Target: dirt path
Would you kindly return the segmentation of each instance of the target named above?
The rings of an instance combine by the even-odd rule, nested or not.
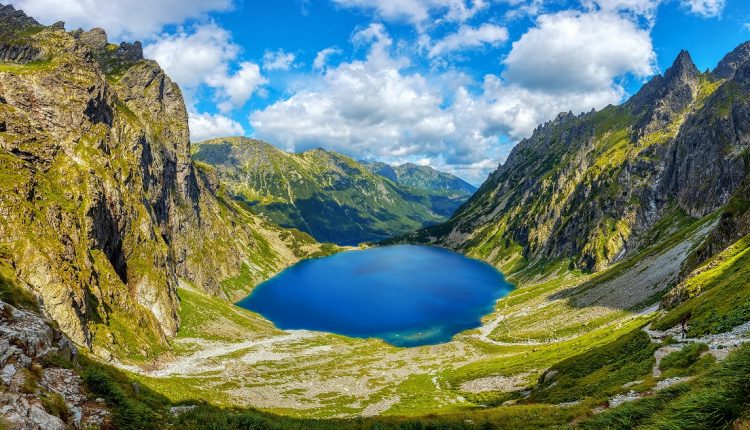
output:
[[[652,342],[660,343],[670,336],[677,342],[660,347],[654,353],[655,363],[652,370],[652,376],[659,379],[662,375],[660,365],[663,358],[674,352],[680,351],[688,345],[694,343],[702,343],[708,345],[708,350],[705,354],[712,354],[719,362],[727,357],[730,353],[746,343],[750,343],[750,321],[724,333],[715,334],[692,338],[682,338],[681,328],[677,327],[665,331],[651,330],[650,324],[642,329],[651,338]],[[634,401],[653,394],[653,393],[683,382],[689,381],[693,377],[673,377],[659,380],[652,391],[642,392],[630,391],[624,394],[617,395],[609,399],[608,404],[609,408],[615,407],[627,402]],[[625,385],[636,384],[644,381],[634,381]],[[605,409],[599,409],[595,412],[600,412]]]
[[[655,342],[661,342],[669,336],[676,340],[675,344],[665,346],[656,351],[655,355],[658,365],[661,359],[669,353],[680,350],[690,343],[702,343],[708,346],[708,353],[712,354],[718,360],[722,360],[734,350],[746,343],[750,343],[750,322],[746,322],[725,333],[714,334],[693,338],[682,338],[681,328],[677,327],[665,331],[651,330],[649,325],[642,330]],[[655,370],[654,376],[658,376]]]

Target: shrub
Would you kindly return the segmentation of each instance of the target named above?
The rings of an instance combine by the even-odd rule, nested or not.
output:
[[[83,379],[89,391],[99,397],[104,398],[112,410],[112,422],[117,429],[159,429],[165,427],[164,418],[158,411],[164,407],[164,403],[145,398],[139,393],[134,393],[132,387],[124,376],[111,373],[95,365],[90,365],[83,374]]]
[[[659,367],[663,371],[669,374],[669,376],[682,376],[688,373],[688,369],[700,359],[702,353],[708,350],[708,346],[702,343],[690,343],[680,350],[671,353],[662,359]]]
[[[45,410],[50,414],[58,417],[65,422],[68,422],[70,416],[70,412],[64,398],[58,393],[54,392],[50,392],[43,395],[40,399]]]

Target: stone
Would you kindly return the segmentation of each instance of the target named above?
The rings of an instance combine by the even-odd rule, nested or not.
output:
[[[78,39],[80,43],[90,48],[92,51],[97,52],[105,50],[107,46],[108,42],[107,34],[104,29],[100,28],[93,28],[93,29],[79,34]]]
[[[2,380],[3,384],[8,385],[16,374],[17,370],[14,364],[7,364],[0,372],[0,380]]]
[[[7,348],[4,356],[8,362],[0,371],[0,377],[5,387],[4,392],[0,392],[0,414],[10,423],[19,428],[38,429],[64,429],[68,426],[58,418],[47,413],[39,400],[43,393],[56,393],[62,396],[72,416],[74,425],[78,428],[98,427],[109,414],[105,404],[89,403],[82,379],[71,369],[41,366],[47,356],[51,354],[63,356],[66,351],[74,359],[76,350],[68,338],[52,327],[43,315],[31,310],[22,310],[0,301],[0,306],[8,313],[12,314],[13,318],[0,319],[0,347],[13,344],[22,346]],[[31,369],[31,375],[41,375],[37,381],[37,392],[33,394],[25,394],[21,387],[24,382],[23,374],[19,370],[23,368]]]
[[[59,418],[48,413],[44,410],[42,406],[34,404],[29,408],[29,420],[35,425],[42,429],[49,430],[65,430],[67,425]]]
[[[137,41],[133,43],[122,42],[118,47],[116,53],[123,61],[134,63],[143,59],[143,53],[141,41]]]
[[[558,375],[559,371],[555,370],[550,370],[552,371],[545,372],[545,374],[543,376],[543,383],[546,383],[550,381],[556,377]]]
[[[635,380],[637,381],[633,381],[623,384],[622,387],[626,389],[643,383],[645,381],[641,380]]]
[[[178,406],[170,407],[170,413],[175,416],[178,416],[187,412],[194,410],[199,406],[196,405],[180,405],[182,406]]]
[[[736,48],[722,59],[717,66],[711,73],[715,79],[730,79],[739,68],[750,60],[750,42],[745,42]]]

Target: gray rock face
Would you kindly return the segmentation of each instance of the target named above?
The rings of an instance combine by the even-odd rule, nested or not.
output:
[[[0,4],[0,21],[2,21],[3,25],[0,29],[0,34],[5,34],[28,29],[33,27],[42,26],[36,20],[28,16],[22,10],[17,10],[11,5],[4,5]]]
[[[108,74],[127,68],[144,59],[143,54],[142,45],[140,41],[132,43],[122,42],[116,48],[108,49],[109,44],[105,30],[101,28],[94,28],[88,31],[78,30],[72,33],[80,45],[89,49],[101,67],[103,72]]]
[[[137,41],[133,43],[121,42],[116,51],[115,50],[115,55],[122,59],[124,62],[134,63],[144,59],[142,45],[140,41]]]
[[[637,133],[642,136],[655,132],[667,125],[693,101],[697,93],[700,73],[694,64],[688,52],[682,50],[672,66],[662,75],[656,76],[647,85],[626,104],[638,114],[645,110],[645,114],[636,126]]]
[[[35,311],[18,309],[0,300],[0,387],[0,417],[13,428],[35,430],[62,430],[70,428],[99,428],[107,419],[109,413],[102,405],[89,402],[81,378],[72,370],[52,366],[46,367],[42,365],[47,357],[55,356],[75,362],[77,351],[74,345],[64,334],[50,327],[45,318]],[[41,398],[56,395],[64,402],[68,413],[62,416],[53,415],[44,408]]]
[[[95,52],[99,52],[105,50],[108,42],[107,35],[104,29],[100,28],[94,28],[86,32],[82,32],[78,35],[78,39],[80,43],[88,47]]]
[[[730,79],[738,69],[750,60],[750,40],[740,45],[722,59],[716,68],[713,70],[712,75],[715,79]]]
[[[284,234],[237,204],[223,198],[217,185],[209,183],[210,175],[198,176],[191,160],[187,113],[181,91],[155,62],[143,60],[141,43],[109,45],[103,30],[65,32],[58,28],[43,27],[4,40],[10,45],[24,44],[43,51],[46,61],[35,64],[18,64],[0,72],[0,215],[0,272],[13,275],[18,288],[34,293],[46,312],[72,340],[105,358],[148,359],[179,329],[178,276],[210,293],[246,295],[248,289],[302,257],[320,249],[309,236]],[[222,280],[237,276],[245,265],[251,280],[236,290],[218,288]],[[17,16],[3,9],[11,24]],[[18,60],[24,56],[1,48]],[[0,15],[0,28],[7,27]]]
[[[42,58],[42,53],[40,49],[28,44],[4,44],[0,43],[0,61],[5,62],[10,62],[23,64],[38,60]]]
[[[747,99],[750,94],[750,62],[737,69],[732,79],[718,89],[706,102],[705,107],[686,121],[676,139],[670,152],[673,160],[665,183],[666,193],[677,196],[679,205],[691,215],[697,218],[705,216],[726,203],[744,179],[749,167],[747,161],[747,151],[750,147],[750,105]]]

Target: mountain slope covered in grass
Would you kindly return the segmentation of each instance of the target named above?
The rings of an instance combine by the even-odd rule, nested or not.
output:
[[[194,158],[213,167],[229,193],[237,199],[251,205],[253,210],[268,217],[272,222],[287,227],[294,227],[310,234],[318,240],[346,244],[355,244],[366,241],[376,241],[446,220],[469,195],[466,186],[455,191],[445,175],[435,172],[433,176],[441,181],[428,184],[426,180],[414,179],[413,184],[420,183],[424,186],[401,185],[387,177],[372,172],[365,166],[338,153],[316,149],[297,154],[288,153],[262,141],[239,137],[217,139],[194,144]]]

